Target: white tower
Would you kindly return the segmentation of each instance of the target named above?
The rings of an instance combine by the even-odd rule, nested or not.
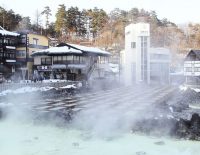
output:
[[[149,62],[150,64],[149,58],[150,38],[150,25],[146,23],[138,23],[136,24],[132,24],[128,25],[125,29],[125,41],[124,64],[124,75],[125,85],[129,85],[136,82],[136,83],[141,82],[149,83],[150,81],[150,67]]]

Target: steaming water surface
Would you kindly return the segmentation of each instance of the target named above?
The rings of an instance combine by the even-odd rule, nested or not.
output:
[[[124,133],[116,137],[110,138],[104,138],[93,136],[88,132],[71,128],[65,127],[58,127],[54,125],[50,124],[33,124],[32,122],[24,121],[19,121],[11,119],[8,119],[0,122],[0,155],[62,155],[66,154],[71,155],[138,155],[136,154],[145,155],[200,155],[199,142],[162,138],[158,138],[128,133]],[[154,144],[157,142],[161,142],[162,145]]]
[[[9,114],[6,115],[6,118],[0,120],[0,155],[200,155],[199,142],[193,141],[180,140],[165,138],[164,137],[158,138],[137,134],[129,133],[132,126],[137,119],[149,118],[154,113],[159,115],[158,111],[153,111],[149,102],[158,99],[154,96],[162,97],[162,92],[168,91],[172,88],[164,87],[158,87],[142,88],[121,89],[99,94],[85,95],[83,100],[78,103],[82,106],[83,110],[75,115],[71,123],[64,122],[60,122],[53,117],[46,120],[41,120],[38,116],[39,122],[35,121],[35,115],[29,112],[26,105],[24,110],[20,104],[14,104],[15,103],[21,103],[21,99],[19,101],[15,98],[9,101],[9,103],[13,103],[13,107],[7,108]],[[23,97],[23,102],[27,101],[27,97]],[[33,106],[37,104],[33,97]],[[163,117],[169,113],[161,113]]]

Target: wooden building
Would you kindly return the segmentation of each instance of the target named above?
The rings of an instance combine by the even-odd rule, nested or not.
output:
[[[11,32],[6,30],[1,27],[0,28],[0,72],[4,77],[6,79],[10,79],[15,72],[16,66],[16,47],[18,43],[18,39],[19,35],[18,33]]]
[[[88,79],[93,71],[98,68],[100,72],[100,70],[104,62],[108,61],[108,57],[110,56],[110,53],[93,47],[88,47],[79,45],[62,43],[54,47],[52,47],[48,49],[34,52],[32,55],[34,59],[34,76],[37,77],[41,77],[45,79],[62,79],[76,81],[88,80]]]
[[[184,61],[184,75],[186,79],[186,84],[193,85],[200,85],[200,50],[191,50],[186,57]]]
[[[19,75],[22,74],[23,71],[26,79],[30,79],[32,78],[33,68],[33,57],[30,55],[36,51],[45,49],[49,48],[49,41],[47,37],[43,35],[37,34],[33,32],[29,31],[22,31],[18,32],[20,34],[19,39],[19,41],[16,50],[17,69],[17,73],[18,71]]]

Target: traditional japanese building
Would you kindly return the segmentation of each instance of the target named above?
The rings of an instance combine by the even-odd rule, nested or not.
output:
[[[184,61],[184,75],[186,79],[186,84],[196,85],[200,85],[200,50],[191,50],[186,57]]]
[[[10,79],[15,72],[16,68],[16,47],[18,43],[18,38],[19,34],[17,33],[11,32],[6,30],[1,27],[0,28],[0,73],[3,74],[4,78],[6,79]]]
[[[49,41],[47,37],[30,31],[20,31],[19,34],[20,34],[19,38],[19,42],[16,49],[17,50],[16,53],[17,67],[17,71],[20,76],[23,76],[21,75],[24,71],[25,77],[26,79],[30,79],[32,78],[33,68],[33,59],[31,55],[34,52],[39,50],[46,49],[49,47]]]
[[[35,51],[32,55],[34,59],[34,74],[37,78],[37,76],[41,76],[46,79],[62,79],[71,80],[75,81],[88,80],[90,76],[94,70],[98,71],[99,77],[101,73],[102,75],[102,70],[104,66],[105,62],[108,62],[108,58],[110,55],[110,53],[106,51],[100,50],[99,48],[89,47],[72,44],[61,43],[55,47],[52,47],[45,50]]]

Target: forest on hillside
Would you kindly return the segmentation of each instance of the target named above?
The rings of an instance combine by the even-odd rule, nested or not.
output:
[[[36,10],[34,22],[31,23],[31,18],[17,14],[12,10],[7,10],[0,6],[0,24],[4,29],[12,31],[27,30],[33,31],[47,36],[53,38],[57,38],[60,42],[83,43],[87,43],[107,49],[120,50],[124,48],[124,32],[125,26],[131,23],[144,22],[150,23],[151,31],[151,47],[167,47],[171,49],[175,53],[182,53],[187,52],[190,48],[196,49],[200,48],[200,24],[191,24],[191,23],[180,28],[176,24],[171,22],[167,18],[159,19],[155,11],[147,11],[143,9],[133,8],[130,10],[122,10],[117,8],[108,13],[103,10],[96,7],[92,9],[85,9],[81,10],[77,7],[73,7],[67,8],[64,4],[58,5],[56,16],[55,14],[56,19],[54,22],[50,22],[49,18],[52,16],[51,9],[47,6],[41,11]],[[45,21],[42,20],[42,16],[44,17]],[[45,26],[41,25],[45,22]]]

